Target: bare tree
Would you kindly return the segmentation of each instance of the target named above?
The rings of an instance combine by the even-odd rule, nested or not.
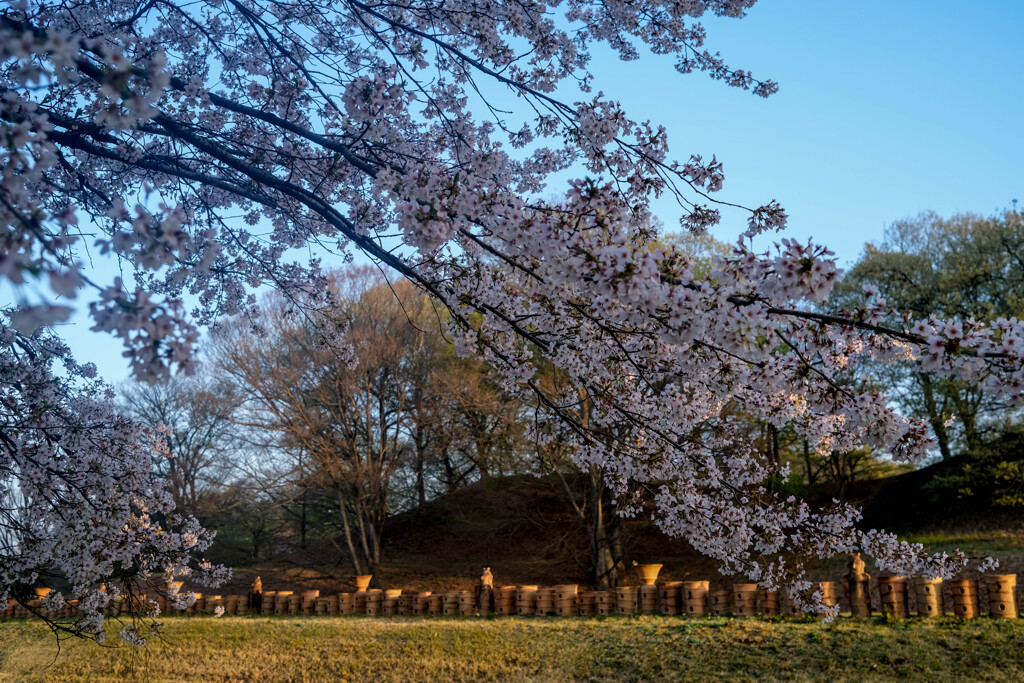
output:
[[[151,385],[130,381],[121,386],[122,402],[135,419],[148,426],[164,432],[170,457],[158,457],[155,461],[155,471],[166,480],[178,509],[188,511],[206,522],[213,511],[205,504],[204,497],[227,480],[231,464],[229,455],[233,406],[229,398],[207,379],[197,376],[189,378],[175,378],[163,384]]]
[[[267,301],[258,330],[239,320],[225,326],[213,341],[216,364],[232,380],[245,411],[238,421],[245,426],[276,431],[282,447],[309,456],[317,484],[334,491],[345,549],[357,573],[375,573],[380,562],[382,525],[392,508],[391,485],[397,471],[409,460],[408,428],[413,408],[416,357],[439,332],[430,302],[405,281],[389,286],[370,269],[356,269],[336,276],[332,282],[340,303],[331,315],[311,316],[293,314],[280,298]],[[332,325],[346,325],[355,363],[322,340]]]

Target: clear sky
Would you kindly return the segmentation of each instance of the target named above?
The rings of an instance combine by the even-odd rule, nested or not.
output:
[[[709,48],[720,51],[730,65],[779,82],[780,92],[766,100],[707,79],[703,74],[679,75],[668,59],[644,55],[638,61],[621,63],[608,53],[599,54],[594,61],[595,88],[621,101],[633,118],[650,119],[667,127],[674,158],[684,160],[692,153],[716,156],[725,163],[726,182],[720,198],[754,207],[777,198],[790,214],[790,235],[830,245],[844,265],[856,259],[866,241],[877,240],[888,223],[930,209],[944,215],[964,211],[991,213],[1024,196],[1022,114],[1024,110],[1024,0],[955,1],[923,0],[762,0],[743,21],[708,19]],[[87,332],[87,318],[77,315],[75,324],[62,330],[79,358],[95,360],[104,376],[115,381],[127,375],[117,340]],[[731,242],[746,226],[743,216],[729,213],[716,235]],[[656,209],[669,227],[678,220],[679,208],[665,201]]]
[[[856,259],[866,241],[879,239],[886,224],[931,208],[942,215],[965,211],[990,213],[1024,196],[1024,131],[1024,0],[961,1],[881,0],[761,0],[743,20],[709,20],[709,43],[731,65],[780,82],[780,92],[765,100],[694,74],[674,77],[669,59],[650,58],[626,64],[603,58],[597,68],[599,87],[627,104],[632,114],[665,123],[676,159],[695,152],[723,160],[727,181],[720,197],[750,206],[777,198],[790,214],[790,235],[811,237],[832,247],[844,264]],[[742,228],[739,215],[715,232],[730,241]],[[667,203],[661,212],[667,224],[678,214]]]

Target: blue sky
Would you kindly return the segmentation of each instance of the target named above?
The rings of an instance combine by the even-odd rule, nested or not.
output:
[[[886,224],[930,208],[943,215],[965,211],[990,213],[1024,196],[1022,115],[1024,100],[1021,78],[1024,73],[1024,1],[976,2],[761,0],[744,20],[708,20],[709,42],[731,65],[780,82],[780,92],[766,100],[696,75],[674,77],[669,59],[650,58],[619,64],[604,58],[595,67],[600,87],[626,104],[633,116],[660,121],[669,129],[675,158],[685,158],[690,153],[715,154],[725,163],[726,181],[721,198],[752,206],[777,198],[791,215],[789,234],[828,244],[845,264],[856,259],[866,241],[879,239]],[[734,215],[715,234],[730,241],[742,228],[742,216]],[[677,219],[678,211],[666,203],[661,212],[667,225]]]
[[[829,244],[844,265],[856,259],[866,241],[877,240],[888,223],[930,209],[944,215],[965,211],[988,214],[1024,196],[1021,168],[1024,140],[1020,129],[1024,99],[1020,75],[1024,74],[1024,0],[969,2],[905,0],[895,1],[763,0],[742,20],[707,19],[710,49],[720,51],[730,65],[780,82],[779,93],[765,100],[697,74],[679,75],[669,59],[645,55],[638,61],[620,63],[607,51],[599,50],[594,62],[595,88],[621,101],[632,117],[662,123],[669,131],[673,158],[684,160],[692,153],[716,156],[725,163],[726,182],[720,198],[752,207],[777,198],[790,214],[790,236]],[[116,340],[88,332],[87,317],[61,329],[79,358],[96,360],[102,375],[113,381],[125,377],[128,371]],[[716,235],[729,242],[745,228],[745,216],[727,213]],[[677,222],[680,209],[666,200],[655,207],[668,227]]]

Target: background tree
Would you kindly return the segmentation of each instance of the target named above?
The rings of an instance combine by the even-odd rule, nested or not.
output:
[[[393,508],[392,482],[398,471],[412,459],[414,449],[407,438],[415,416],[423,417],[417,410],[417,381],[423,355],[437,349],[437,319],[429,302],[405,281],[388,285],[370,269],[362,268],[339,274],[334,283],[340,304],[330,317],[311,318],[292,314],[282,299],[270,300],[264,307],[260,329],[253,334],[241,320],[221,331],[216,339],[213,353],[219,367],[233,382],[247,416],[242,418],[246,426],[267,428],[277,433],[283,447],[310,459],[311,470],[305,476],[335,493],[345,547],[357,574],[375,573],[380,561],[382,525]],[[351,345],[351,359],[322,341],[324,325],[345,325],[347,343]]]
[[[837,289],[836,305],[855,308],[866,286],[877,290],[890,306],[915,318],[925,318],[930,315],[987,321],[1024,316],[1024,224],[1019,213],[1012,209],[988,218],[973,214],[962,214],[946,219],[929,212],[890,225],[881,244],[868,244],[858,262],[850,269]],[[927,419],[933,431],[943,460],[951,457],[954,449],[977,450],[982,446],[986,425],[1010,406],[987,392],[980,382],[942,376],[925,370],[913,360],[883,365],[871,364],[871,369],[909,412]]]
[[[232,478],[229,452],[232,447],[231,420],[233,408],[228,397],[218,390],[207,375],[189,378],[176,378],[155,386],[130,381],[119,388],[122,401],[129,414],[155,432],[161,431],[167,445],[167,456],[154,459],[154,471],[166,481],[177,507],[208,523],[216,513],[217,489]]]

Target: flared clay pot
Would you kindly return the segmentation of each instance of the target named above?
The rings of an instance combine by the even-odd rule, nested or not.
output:
[[[371,582],[373,575],[362,575],[353,577],[356,585],[357,591],[367,591]]]
[[[663,566],[662,564],[636,564],[636,569],[644,585],[654,585],[658,575]]]

